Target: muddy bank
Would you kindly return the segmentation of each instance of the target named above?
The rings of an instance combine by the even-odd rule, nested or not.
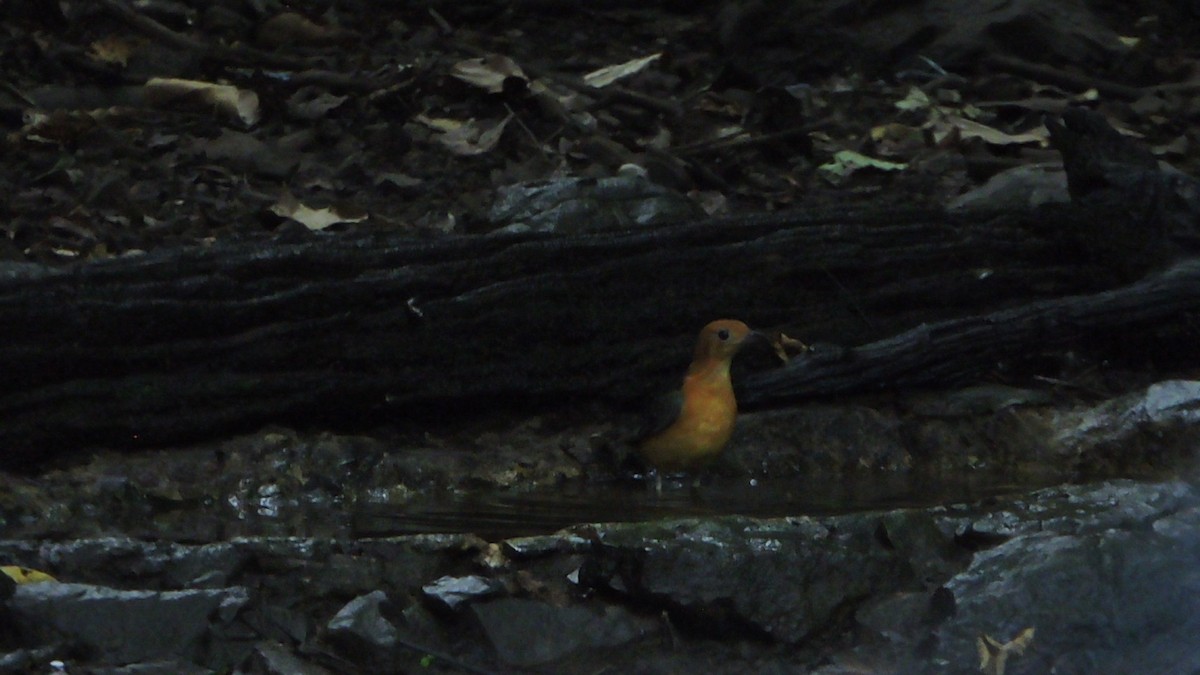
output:
[[[25,584],[4,590],[3,664],[13,668],[39,667],[55,659],[100,670],[148,663],[152,673],[231,668],[243,672],[359,672],[427,667],[438,672],[540,670],[584,673],[603,665],[662,673],[703,666],[718,673],[769,669],[840,674],[863,666],[884,672],[978,672],[978,640],[1007,660],[1008,673],[1091,672],[1112,664],[1167,673],[1196,667],[1195,618],[1200,612],[1193,562],[1200,551],[1200,502],[1194,456],[1200,383],[1168,380],[1098,401],[1059,391],[992,386],[745,415],[723,463],[695,489],[689,480],[669,481],[661,496],[638,480],[616,478],[584,452],[607,448],[608,423],[585,428],[540,418],[514,427],[381,440],[276,430],[172,453],[106,454],[32,478],[6,477],[0,561],[50,572],[60,583]],[[1084,481],[1030,491],[1028,485]]]
[[[513,422],[502,419],[417,433],[380,431],[372,436],[300,433],[280,427],[214,444],[138,453],[101,452],[34,476],[0,475],[4,488],[0,512],[8,537],[73,537],[119,533],[187,541],[216,541],[235,536],[378,536],[430,532],[474,532],[496,537],[549,532],[575,523],[737,513],[764,517],[832,513],[901,505],[922,506],[974,499],[1060,483],[1111,478],[1163,476],[1191,463],[1200,436],[1193,419],[1200,383],[1183,379],[1138,386],[1134,375],[1113,373],[1069,387],[1032,381],[1029,386],[981,385],[953,391],[820,403],[742,415],[729,449],[692,492],[690,479],[671,480],[664,495],[654,495],[640,479],[617,469],[629,428],[627,415],[595,406],[571,418],[548,416]],[[1122,379],[1128,392],[1103,396],[1100,389]]]

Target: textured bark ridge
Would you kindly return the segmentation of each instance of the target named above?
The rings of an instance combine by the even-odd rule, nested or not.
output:
[[[1037,352],[1128,339],[1132,350],[1146,346],[1146,337],[1137,333],[1160,331],[1164,343],[1173,341],[1164,334],[1185,331],[1188,314],[1200,311],[1200,261],[1190,260],[1138,283],[1099,293],[1032,302],[1024,305],[987,314],[922,325],[890,338],[852,349],[820,350],[781,369],[755,374],[745,381],[742,399],[749,405],[777,404],[808,397],[857,392],[878,388],[925,387],[961,383],[980,378],[997,365],[1017,363]]]
[[[1166,261],[1164,252],[1118,269],[1104,263],[1117,249],[1106,239],[1101,257],[1088,247],[1095,220],[1085,205],[1022,213],[962,214],[877,208],[757,216],[589,235],[523,235],[432,239],[347,235],[291,243],[246,241],[100,261],[60,269],[15,264],[0,269],[0,307],[5,325],[0,357],[0,463],[12,466],[36,461],[59,449],[165,443],[225,434],[270,422],[360,428],[384,420],[472,414],[500,405],[547,406],[567,400],[637,400],[676,376],[696,328],[714,318],[729,317],[804,339],[863,348],[823,350],[745,381],[744,402],[775,405],[809,396],[957,382],[977,377],[999,361],[1106,336],[1145,335],[1148,326],[1180,326],[1200,304],[1200,268],[1191,262],[1140,282],[1122,285]],[[1122,230],[1122,236],[1167,230],[1157,226]]]

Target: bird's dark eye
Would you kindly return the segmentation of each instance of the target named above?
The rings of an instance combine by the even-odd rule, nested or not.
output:
[[[723,341],[729,339],[730,333],[728,329],[722,329],[717,332],[718,338]]]

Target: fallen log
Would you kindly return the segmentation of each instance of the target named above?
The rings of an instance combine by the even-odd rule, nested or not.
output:
[[[21,264],[0,269],[0,308],[7,336],[0,348],[0,463],[24,465],[62,449],[168,443],[229,434],[269,422],[349,428],[520,404],[539,408],[569,399],[632,401],[675,380],[695,329],[714,317],[731,316],[808,339],[858,345],[927,322],[1106,288],[1112,280],[1086,263],[1059,236],[1064,213],[999,215],[871,209],[830,214],[777,214],[581,236],[525,235],[418,240],[395,235],[320,237],[298,243],[231,242],[53,268]]]
[[[1048,351],[1097,342],[1096,336],[1106,336],[1109,343],[1145,330],[1183,328],[1192,319],[1188,314],[1200,311],[1200,260],[1191,259],[1135,284],[1099,293],[1036,302],[987,314],[922,325],[890,338],[852,349],[825,349],[791,363],[787,368],[754,374],[745,379],[740,400],[751,406],[776,405],[814,397],[863,392],[865,383],[873,383],[879,390],[953,385],[979,379],[999,364],[1019,362],[1029,357],[1031,350]],[[1131,350],[1144,348],[1146,339],[1131,340]]]

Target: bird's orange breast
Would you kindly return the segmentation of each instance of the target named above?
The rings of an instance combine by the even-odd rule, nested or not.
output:
[[[643,440],[639,447],[640,452],[649,463],[662,470],[671,471],[691,469],[712,460],[721,452],[732,434],[737,414],[737,406],[728,374],[728,362],[709,369],[698,369],[688,375],[683,386],[683,402],[678,416],[673,423],[661,432]]]

